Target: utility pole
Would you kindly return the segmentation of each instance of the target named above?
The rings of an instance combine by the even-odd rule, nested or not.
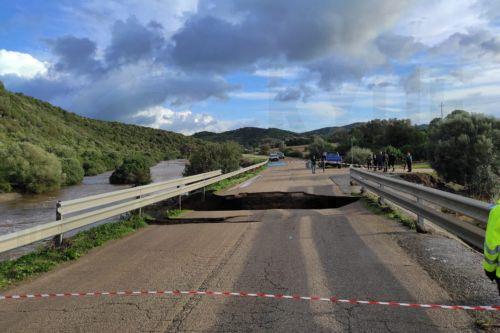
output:
[[[353,147],[353,137],[351,137],[351,167],[353,164],[353,149],[352,151]]]
[[[443,102],[440,103],[441,115],[442,120],[444,118],[443,109]]]

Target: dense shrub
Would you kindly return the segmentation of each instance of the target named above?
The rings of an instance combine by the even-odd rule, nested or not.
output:
[[[401,150],[392,146],[388,146],[382,149],[383,152],[387,152],[388,155],[392,154],[397,158],[395,159],[400,160],[405,156]]]
[[[150,164],[146,158],[138,155],[133,157],[125,158],[122,164],[114,171],[110,177],[110,184],[125,184],[144,185],[150,183],[151,181]]]
[[[3,178],[0,182],[4,184],[4,189],[14,188],[22,192],[39,193],[59,188],[61,184],[62,176],[61,164],[55,155],[47,152],[41,148],[26,142],[11,145],[0,152],[0,159],[3,165],[1,173]]]
[[[359,164],[365,164],[368,158],[372,156],[372,153],[370,149],[353,146],[347,153],[345,158],[345,162],[350,163]]]
[[[494,196],[498,190],[498,178],[500,170],[500,120],[482,115],[457,110],[448,115],[445,119],[436,119],[431,122],[429,129],[429,138],[432,143],[429,148],[431,166],[447,181],[452,181],[467,186],[470,192],[480,196]]]
[[[199,146],[195,151],[191,152],[191,155],[189,159],[189,163],[184,172],[184,176],[192,175],[220,169],[225,173],[239,169],[239,164],[242,154],[242,150],[241,146],[234,142],[227,142],[225,143],[209,143]]]
[[[75,158],[60,158],[62,170],[62,183],[65,185],[72,185],[79,184],[83,179],[84,175],[84,171],[80,161]]]
[[[303,158],[303,153],[299,151],[292,149],[287,148],[284,153],[286,157],[287,156],[290,157]]]

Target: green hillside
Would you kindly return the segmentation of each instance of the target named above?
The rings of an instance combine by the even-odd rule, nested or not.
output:
[[[115,168],[127,156],[138,154],[144,155],[151,163],[167,159],[177,158],[186,154],[198,140],[179,134],[162,130],[114,122],[100,121],[79,116],[40,100],[17,93],[12,93],[4,89],[0,81],[0,160],[0,191],[15,190],[33,192],[40,192],[56,188],[60,185],[78,183],[83,175],[94,175]],[[37,181],[47,182],[44,186],[36,186]],[[60,172],[60,181],[55,180]],[[52,181],[45,180],[50,177]]]
[[[334,134],[340,130],[351,130],[351,129],[362,125],[364,123],[354,123],[343,126],[340,126],[326,127],[314,130],[301,133],[301,135],[306,136],[312,136],[316,135],[319,136],[330,137]]]

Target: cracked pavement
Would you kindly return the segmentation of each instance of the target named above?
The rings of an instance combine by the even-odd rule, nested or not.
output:
[[[21,293],[108,290],[173,289],[183,290],[200,289],[328,296],[347,298],[453,304],[454,300],[398,243],[394,235],[407,235],[414,232],[390,220],[371,214],[359,201],[340,208],[316,210],[298,209],[277,209],[252,211],[248,219],[256,222],[152,225],[129,236],[95,249],[77,261],[63,265],[50,272],[2,293]],[[435,310],[366,305],[336,304],[278,299],[191,296],[108,296],[0,301],[0,331],[5,332],[236,332],[260,331],[277,332],[430,332],[476,331],[473,319],[464,311]],[[342,171],[332,169],[312,175],[300,162],[281,167],[269,168],[254,182],[243,188],[232,188],[231,192],[243,191],[303,190],[307,192],[337,195],[342,192],[330,179],[333,173]]]

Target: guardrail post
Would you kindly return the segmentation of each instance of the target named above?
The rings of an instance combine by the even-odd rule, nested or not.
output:
[[[138,210],[139,217],[142,217],[142,208],[141,206]],[[137,199],[141,199],[141,196],[140,195],[135,198]]]
[[[61,232],[61,234],[54,236],[54,242],[55,246],[60,247],[63,241],[63,235]],[[61,208],[61,203],[59,200],[56,205],[56,220],[58,221],[62,220],[62,216],[60,212],[59,211],[60,206]]]
[[[380,205],[384,205],[385,203],[384,199],[382,195],[380,195],[378,201]],[[381,191],[384,191],[384,185],[380,184],[379,187]]]
[[[422,215],[418,214],[417,215],[417,221],[416,228],[418,232],[426,232],[425,226],[424,223],[424,218]],[[421,205],[423,201],[418,195],[417,197],[417,202],[420,206]]]

